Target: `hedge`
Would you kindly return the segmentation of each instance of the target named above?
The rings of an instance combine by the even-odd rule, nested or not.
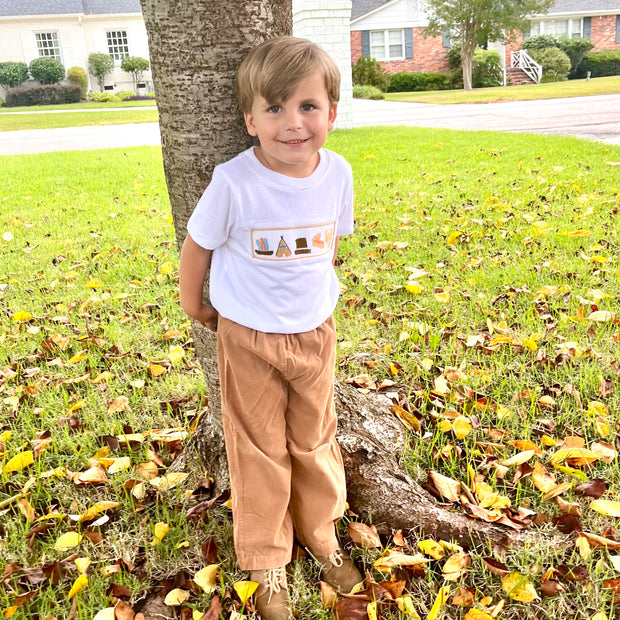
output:
[[[609,50],[595,50],[587,53],[584,59],[579,66],[577,76],[582,78],[587,76],[587,71],[591,72],[591,77],[599,77],[620,75],[620,49]]]
[[[438,72],[400,72],[392,74],[390,85],[387,92],[407,92],[437,90],[444,90],[450,87],[448,75]]]
[[[69,84],[35,85],[16,86],[7,90],[5,106],[8,107],[76,103],[80,101],[81,95],[80,85]]]

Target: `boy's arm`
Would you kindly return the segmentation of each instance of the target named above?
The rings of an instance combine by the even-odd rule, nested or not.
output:
[[[184,242],[181,252],[179,268],[179,287],[181,307],[189,316],[197,320],[204,326],[214,331],[216,330],[218,313],[212,305],[203,301],[203,286],[211,264],[212,250],[204,249],[193,240],[188,233]]]

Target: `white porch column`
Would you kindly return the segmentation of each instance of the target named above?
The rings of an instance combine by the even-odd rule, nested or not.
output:
[[[337,63],[341,73],[341,95],[336,123],[336,128],[352,128],[352,88],[350,38],[351,0],[293,0],[293,35],[311,40],[326,50]]]

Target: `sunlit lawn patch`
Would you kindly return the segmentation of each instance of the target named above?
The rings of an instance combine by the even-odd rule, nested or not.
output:
[[[566,138],[394,128],[334,132],[328,146],[347,156],[355,172],[356,233],[341,240],[339,271],[343,292],[338,310],[340,377],[370,391],[378,386],[403,408],[412,431],[405,466],[424,483],[431,470],[464,485],[480,511],[523,509],[524,524],[547,531],[575,529],[612,541],[614,504],[589,505],[595,495],[613,501],[620,485],[615,445],[618,419],[619,263],[620,148]],[[189,479],[169,477],[168,468],[206,404],[201,374],[194,360],[188,323],[178,307],[176,275],[178,261],[158,147],[1,158],[4,184],[0,192],[0,352],[2,567],[9,572],[0,595],[0,608],[21,617],[91,618],[119,598],[133,605],[155,580],[182,575],[191,579],[199,569],[220,564],[215,596],[247,577],[234,568],[228,511],[222,503],[193,512],[208,494],[201,472]],[[354,549],[377,580],[405,579],[413,607],[421,616],[444,607],[447,617],[487,618],[468,612],[471,608],[509,620],[528,616],[590,618],[603,610],[611,619],[617,550],[592,547],[589,556],[583,535],[553,556],[532,547],[494,559],[491,549],[474,549],[466,557],[448,546],[442,556],[430,542],[422,546],[435,554],[421,568],[398,571],[372,564],[390,550],[409,555],[418,554],[416,535],[380,541],[385,548]],[[294,567],[295,601],[304,618],[328,618],[316,589],[316,571],[303,562]],[[209,588],[193,588],[188,604],[203,612],[216,601]],[[383,617],[405,618],[408,602],[386,606]],[[552,522],[575,503],[582,516]],[[544,494],[559,488],[561,502]],[[464,510],[466,502],[456,497],[455,510]],[[543,516],[531,525],[528,511]]]

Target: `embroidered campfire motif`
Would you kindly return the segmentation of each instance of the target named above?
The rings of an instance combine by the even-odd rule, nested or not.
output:
[[[252,256],[257,259],[274,261],[291,260],[322,255],[333,251],[333,242],[335,234],[335,222],[305,227],[293,228],[251,229],[252,245]]]

